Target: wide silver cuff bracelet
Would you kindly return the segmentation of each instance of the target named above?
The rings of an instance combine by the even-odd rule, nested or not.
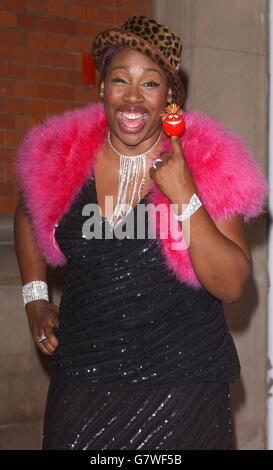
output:
[[[191,199],[184,212],[180,215],[177,215],[174,211],[173,215],[176,220],[181,221],[182,221],[188,218],[201,206],[202,206],[202,203],[196,194],[195,192],[191,198]]]
[[[29,302],[36,300],[43,299],[48,301],[49,300],[48,293],[48,287],[46,282],[42,281],[33,281],[29,283],[28,283],[23,286],[22,291],[24,306]]]

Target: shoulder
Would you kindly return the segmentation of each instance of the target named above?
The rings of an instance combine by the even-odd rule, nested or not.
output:
[[[255,158],[249,149],[247,149],[243,138],[229,130],[223,122],[214,118],[206,116],[202,113],[195,110],[185,112],[185,124],[186,129],[184,135],[180,138],[186,157],[188,154],[189,162],[193,167],[197,165],[205,166],[210,171],[222,170],[233,171],[237,166],[241,167],[245,166],[249,167],[255,165]]]
[[[243,139],[238,135],[230,131],[223,122],[215,118],[205,115],[201,112],[196,110],[192,110],[184,113],[186,126],[185,137],[186,142],[190,142],[191,145],[200,146],[200,149],[205,151],[209,149],[217,151],[223,149],[227,146],[229,149],[233,146],[239,147],[240,146],[245,148]]]
[[[255,157],[246,146],[243,138],[232,132],[220,121],[214,118],[208,117],[197,111],[193,110],[185,113],[186,132],[181,136],[181,142],[185,157],[190,167],[195,180],[202,196],[214,218],[225,218],[231,215],[240,214],[244,216],[244,220],[248,221],[250,217],[256,217],[262,211],[265,199],[269,191],[267,182]]]

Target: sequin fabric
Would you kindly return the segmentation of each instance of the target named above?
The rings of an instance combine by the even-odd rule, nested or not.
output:
[[[167,269],[159,243],[157,239],[117,238],[107,239],[106,232],[110,223],[100,215],[96,219],[103,229],[103,238],[86,239],[82,227],[88,216],[82,215],[84,205],[97,202],[95,179],[92,174],[90,179],[84,184],[73,203],[56,228],[55,236],[60,248],[68,258],[68,272],[60,303],[58,336],[59,344],[49,362],[52,372],[65,379],[87,381],[93,390],[122,391],[149,390],[168,387],[186,383],[211,381],[232,382],[239,376],[240,365],[232,337],[228,331],[221,302],[204,290],[195,290],[185,284],[180,283]],[[138,204],[147,204],[147,194]],[[135,207],[130,216],[137,218]]]
[[[87,218],[83,213],[84,205],[97,202],[95,178],[91,175],[56,228],[55,238],[68,260],[68,271],[60,302],[58,339],[59,344],[49,362],[52,372],[47,401],[44,425],[43,449],[97,450],[198,449],[234,449],[228,385],[239,376],[240,365],[234,343],[226,325],[222,303],[205,291],[197,291],[179,282],[166,266],[158,240],[149,238],[136,239],[136,231],[133,238],[107,238],[108,221],[100,216],[93,222],[103,229],[103,237],[87,239],[82,227]],[[146,205],[148,194],[139,202]],[[137,220],[135,209],[130,214]]]
[[[221,384],[215,382],[183,385],[173,389],[131,392],[113,391],[93,391],[89,384],[65,383],[60,378],[56,378],[51,381],[46,411],[43,445],[43,450],[226,450],[231,450],[235,449],[228,389],[228,384]]]

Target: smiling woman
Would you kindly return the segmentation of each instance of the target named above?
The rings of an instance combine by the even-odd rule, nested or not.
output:
[[[161,120],[160,113],[166,102],[167,98],[171,96],[171,88],[167,89],[167,78],[161,68],[150,59],[137,51],[122,47],[110,55],[111,59],[109,63],[105,74],[100,86],[100,95],[104,97],[104,108],[111,132],[108,138],[109,149],[105,149],[100,155],[95,169],[97,182],[103,181],[102,187],[97,184],[99,204],[104,214],[105,211],[104,201],[105,191],[105,178],[108,178],[109,186],[107,194],[113,195],[115,210],[113,216],[116,223],[120,221],[141,199],[148,189],[149,181],[148,172],[151,167],[161,135]],[[127,187],[121,183],[130,179],[134,182],[128,189],[129,197],[126,192]],[[120,165],[113,171],[113,158],[120,159]],[[138,181],[142,181],[139,188]],[[113,152],[118,155],[113,156]]]
[[[167,89],[166,77],[159,67],[140,53],[127,48],[113,58],[111,64],[108,68],[105,79],[100,86],[101,92],[104,96],[104,103],[106,115],[111,129],[111,139],[114,146],[122,153],[145,153],[157,140],[161,132],[161,120],[160,113],[167,100],[167,93],[171,94],[171,89]]]
[[[42,125],[30,131],[19,150],[15,166],[23,196],[15,215],[16,251],[22,277],[24,302],[33,338],[40,350],[50,356],[49,363],[52,373],[45,415],[43,449],[92,449],[96,450],[131,449],[234,449],[234,443],[229,398],[229,384],[239,377],[240,366],[235,346],[225,321],[223,302],[237,301],[252,271],[252,258],[244,235],[244,223],[261,213],[268,187],[255,160],[238,137],[229,133],[222,124],[195,111],[184,112],[185,131],[182,137],[167,137],[162,131],[161,113],[168,103],[184,104],[184,89],[179,74],[181,62],[182,41],[165,26],[142,16],[133,16],[117,29],[102,32],[93,43],[93,55],[96,66],[101,72],[100,95],[104,103],[72,111],[60,117],[51,117]],[[52,266],[69,265],[59,308],[51,304],[46,291],[46,263]],[[93,220],[102,230],[94,230],[99,236],[87,237],[84,229],[89,203],[98,205],[99,210]],[[146,212],[142,223],[136,214],[141,203]],[[130,236],[122,237],[123,226],[135,227]],[[151,238],[148,228],[152,220],[154,230]],[[113,203],[110,211],[107,202],[109,197]]]

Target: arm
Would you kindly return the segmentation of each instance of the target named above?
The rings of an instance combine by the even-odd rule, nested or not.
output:
[[[247,244],[244,231],[244,223],[241,216],[237,215],[230,218],[230,220],[221,221],[214,223],[203,205],[190,217],[190,233],[183,229],[184,222],[180,222],[183,231],[183,235],[187,243],[193,267],[201,283],[210,293],[224,302],[229,303],[237,300],[242,296],[244,285],[252,273],[253,265],[252,257]],[[183,212],[180,208],[179,214]],[[181,207],[179,203],[177,207]]]
[[[24,285],[34,280],[47,281],[46,270],[46,263],[37,248],[33,234],[30,220],[25,208],[23,198],[21,198],[17,206],[14,219],[14,231],[15,249],[23,286]],[[30,328],[36,345],[46,354],[52,354],[58,343],[58,341],[53,331],[53,328],[58,328],[58,307],[43,299],[30,302],[25,305],[27,315]],[[38,339],[42,334],[46,335],[47,339],[39,344]]]
[[[243,218],[239,215],[232,216],[229,220],[219,220],[215,224],[203,204],[190,218],[188,226],[190,230],[183,230],[185,222],[180,222],[184,237],[188,247],[191,260],[194,270],[202,285],[213,295],[226,303],[234,302],[240,298],[243,292],[244,286],[252,273],[253,265],[253,260],[246,241]],[[196,186],[193,179],[187,171],[188,167],[185,164],[182,188],[176,192],[177,196],[170,202],[177,204],[178,214],[182,213],[194,192],[198,194]],[[182,152],[179,139],[173,143],[173,147],[178,152]]]
[[[243,220],[237,215],[232,217],[228,220],[219,221],[216,225],[203,204],[190,218],[183,222],[179,222],[182,229],[184,238],[187,244],[192,265],[197,277],[206,290],[224,302],[229,303],[238,300],[242,294],[244,285],[252,272],[252,260],[244,234]],[[172,154],[166,153],[161,153],[162,162],[155,169],[151,168],[150,173],[151,177],[157,184],[173,205],[177,214],[181,214],[188,204],[193,193],[199,194],[193,177],[184,157],[179,138],[171,136],[172,148]]]

